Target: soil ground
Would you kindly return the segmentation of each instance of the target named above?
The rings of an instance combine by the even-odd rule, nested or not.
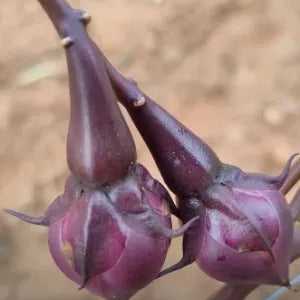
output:
[[[73,4],[88,10],[93,16],[90,32],[113,62],[127,74],[136,79],[145,91],[209,143],[224,161],[237,165],[246,170],[278,174],[291,153],[300,152],[300,2],[296,0],[275,1],[269,0],[73,0]],[[61,192],[68,172],[65,159],[65,142],[69,111],[67,78],[64,54],[54,30],[36,0],[2,0],[0,11],[0,43],[1,47],[0,64],[0,166],[0,208],[8,207],[38,215],[42,213],[50,202]],[[0,300],[73,300],[96,299],[84,291],[78,292],[74,284],[64,277],[57,269],[48,253],[46,229],[23,224],[2,214],[0,220]],[[174,299],[204,300],[221,285],[200,272],[196,265],[155,282],[137,295],[135,299],[153,300]],[[137,143],[139,158],[150,170],[155,177],[161,178],[147,149],[131,124]],[[166,265],[173,263],[180,257],[180,239],[173,242]],[[248,299],[263,299],[273,288],[263,286]],[[297,295],[291,294],[284,299],[299,299]],[[300,267],[294,266],[292,272],[300,272]]]

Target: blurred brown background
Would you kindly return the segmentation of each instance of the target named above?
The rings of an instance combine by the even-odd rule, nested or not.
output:
[[[73,4],[89,11],[94,18],[89,30],[111,59],[127,74],[137,79],[144,89],[183,122],[206,140],[217,152],[224,161],[236,164],[247,170],[268,172],[274,175],[280,171],[289,155],[300,150],[300,0],[85,0],[79,1],[73,0]],[[0,11],[0,43],[1,47],[0,64],[0,167],[0,208],[8,207],[38,215],[42,213],[50,202],[61,192],[68,171],[65,160],[65,141],[68,119],[68,93],[66,68],[63,51],[55,32],[36,0],[2,0]],[[48,253],[46,229],[23,224],[1,212],[0,223],[0,300],[75,300],[96,299],[85,292],[78,292],[75,285],[63,276],[57,269]],[[194,266],[155,282],[137,295],[134,299],[157,300],[173,299],[204,300],[222,284],[208,278]],[[139,158],[152,172],[153,176],[160,177],[147,149],[132,126],[137,142]],[[180,239],[173,243],[166,265],[174,262],[180,257]],[[263,287],[251,295],[249,299],[263,299],[273,288]],[[284,299],[299,299],[297,295],[290,294]],[[300,272],[300,267],[294,266],[293,273]]]

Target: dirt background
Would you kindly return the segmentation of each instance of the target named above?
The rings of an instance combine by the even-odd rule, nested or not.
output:
[[[142,87],[166,108],[208,142],[224,161],[241,166],[245,170],[279,173],[289,155],[300,150],[300,0],[90,0],[74,1],[73,5],[88,9],[94,18],[89,30],[114,63],[126,73],[137,79]],[[66,67],[63,52],[56,34],[36,0],[2,0],[0,11],[0,142],[0,208],[8,207],[38,215],[42,213],[50,202],[61,192],[68,172],[65,160],[65,141],[69,110]],[[78,292],[75,285],[63,276],[53,263],[47,249],[47,234],[45,229],[23,224],[2,213],[0,219],[0,300],[75,300],[96,299],[85,292]],[[153,300],[174,299],[202,300],[215,291],[220,284],[201,273],[195,265],[158,281],[139,293],[135,298]],[[132,126],[137,142],[139,158],[151,171],[154,176],[159,178],[159,174],[145,146]],[[180,257],[180,239],[173,243],[166,265],[174,262]],[[262,299],[273,289],[265,287],[251,295],[249,299]],[[290,294],[284,299],[299,299],[297,295]],[[296,265],[292,271],[300,271]]]

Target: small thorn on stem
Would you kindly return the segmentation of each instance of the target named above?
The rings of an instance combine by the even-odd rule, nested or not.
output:
[[[136,100],[135,100],[133,104],[135,108],[136,107],[140,107],[143,106],[146,102],[146,98],[142,95],[139,95]]]
[[[63,38],[61,41],[62,46],[65,48],[66,48],[72,45],[74,41],[73,40],[71,37],[67,36],[68,37]]]
[[[85,280],[79,285],[78,290],[80,291],[84,289],[86,287],[87,283],[88,280]]]
[[[88,25],[91,21],[92,18],[90,14],[86,11],[84,11],[81,16],[80,19],[85,25]]]

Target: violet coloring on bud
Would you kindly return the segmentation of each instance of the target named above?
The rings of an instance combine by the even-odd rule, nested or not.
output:
[[[79,284],[80,288],[86,287],[90,291],[107,299],[126,300],[157,277],[163,265],[171,239],[184,233],[195,220],[191,220],[178,230],[172,230],[169,208],[176,209],[168,193],[159,182],[153,179],[144,167],[136,163],[136,151],[132,137],[116,102],[116,97],[111,85],[101,53],[86,32],[86,24],[89,19],[86,13],[72,9],[64,0],[39,0],[42,6],[48,14],[63,42],[68,64],[71,100],[71,114],[67,144],[67,158],[71,174],[65,186],[64,194],[60,196],[52,203],[43,217],[35,218],[11,210],[7,212],[26,222],[39,225],[49,226],[49,245],[50,251],[58,267],[71,279]]]
[[[272,177],[260,174],[252,174],[246,173],[236,167],[223,164],[210,147],[141,91],[136,84],[122,76],[106,59],[107,69],[114,88],[120,101],[127,109],[150,150],[165,181],[172,191],[178,196],[180,217],[184,223],[196,216],[201,217],[184,236],[183,251],[183,257],[180,262],[162,272],[160,276],[182,268],[196,260],[201,269],[214,278],[223,281],[235,284],[243,283],[258,284],[263,283],[285,285],[289,285],[289,277],[288,273],[293,235],[293,225],[292,216],[285,199],[280,189],[284,184],[288,175],[293,156],[280,176]],[[146,101],[140,106],[133,105],[142,97]]]
[[[158,182],[139,164],[131,167],[126,178],[108,187],[101,189],[94,189],[86,187],[73,176],[68,179],[65,188],[65,192],[52,203],[44,216],[39,218],[32,217],[9,210],[8,212],[22,220],[33,224],[49,226],[49,245],[50,251],[58,267],[71,279],[79,284],[81,288],[85,287],[95,294],[101,295],[108,299],[127,299],[154,279],[159,272],[165,259],[171,238],[182,234],[185,228],[183,227],[179,230],[172,231],[170,217],[166,203],[166,192]]]
[[[229,300],[233,299],[238,300],[243,300],[254,290],[260,285],[258,284],[237,284],[227,283],[227,284],[211,296],[208,300]],[[297,221],[299,217],[300,213],[300,190],[299,188],[294,197],[289,205],[289,207],[292,213],[294,224],[293,241],[291,249],[291,259],[290,264],[296,260],[300,258],[300,227]],[[289,176],[285,182],[281,191],[284,189],[287,193],[292,186],[292,181],[295,185],[295,178],[300,176],[299,169],[300,161],[294,164]],[[300,276],[297,276],[295,279],[291,280],[291,286],[287,287],[283,287],[278,290],[267,299],[277,299],[286,293],[290,290],[297,291],[297,285],[300,281],[299,280]]]
[[[291,256],[291,248],[293,237],[293,223],[289,209],[282,194],[272,185],[253,175],[249,176],[241,172],[242,179],[235,178],[234,181],[214,185],[207,190],[204,202],[206,209],[204,226],[198,230],[202,233],[201,246],[198,251],[197,262],[201,268],[212,277],[221,281],[232,283],[263,283],[283,285],[289,285],[288,268]]]
[[[42,217],[33,217],[11,210],[7,212],[28,223],[49,227],[49,248],[53,258],[60,270],[78,285],[109,300],[127,300],[154,279],[196,262],[202,270],[212,277],[229,284],[214,299],[222,300],[229,299],[241,300],[260,284],[271,284],[289,286],[289,263],[300,256],[300,230],[293,223],[300,218],[300,194],[299,190],[289,206],[284,196],[300,178],[300,162],[290,170],[295,155],[290,158],[280,176],[274,177],[261,174],[247,173],[236,167],[224,164],[207,144],[142,92],[134,81],[127,79],[112,66],[85,30],[91,17],[85,12],[71,8],[65,0],[38,0],[55,26],[65,48],[69,77],[71,108],[67,145],[67,158],[70,174],[65,185],[64,193],[53,202]],[[136,151],[133,139],[117,104],[117,99],[125,106],[149,148],[166,183],[178,198],[178,209],[165,188],[149,174],[145,168],[136,162]],[[183,235],[183,256],[179,262],[161,272],[172,237]],[[170,212],[180,218],[184,225],[176,230],[172,230]],[[235,286],[244,287],[236,291]]]

